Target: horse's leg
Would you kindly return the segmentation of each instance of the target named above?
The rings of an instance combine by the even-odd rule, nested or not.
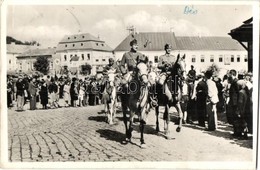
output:
[[[178,132],[182,131],[181,130],[183,117],[183,113],[179,102],[175,105],[175,107],[179,115],[179,124],[176,130]]]
[[[170,118],[169,109],[169,105],[167,105],[169,104],[165,105],[164,120],[164,127],[166,138],[169,139],[170,138],[169,134],[170,136],[169,126]]]
[[[144,140],[144,131],[145,123],[142,119],[140,122],[139,128],[140,128],[141,137],[140,141],[141,143],[140,147],[142,148],[146,148],[146,146]]]
[[[108,114],[109,118],[109,124],[112,125],[113,123],[113,102],[112,100],[110,104],[108,104],[109,108],[108,107],[109,111],[109,116]]]
[[[106,121],[108,124],[110,120],[109,116],[110,112],[109,114],[110,111],[109,110],[109,105],[106,101],[104,105],[105,105],[105,111],[106,117],[107,119]]]
[[[127,132],[129,131],[128,128],[128,119],[127,114],[128,110],[127,112],[128,107],[127,103],[128,101],[127,96],[125,96],[121,95],[121,103],[123,115],[123,120],[125,127],[125,132],[126,138],[124,142],[123,140],[123,143],[127,143],[129,141],[128,136],[129,133]]]
[[[156,131],[159,132],[160,131],[159,126],[159,106],[157,106],[155,107],[156,121]]]
[[[133,122],[135,114],[134,113],[130,108],[130,115],[129,119],[128,128],[127,137],[130,142],[131,140],[133,128],[132,125],[133,127]]]

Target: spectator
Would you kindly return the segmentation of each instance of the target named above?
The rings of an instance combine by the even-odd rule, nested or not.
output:
[[[30,98],[30,110],[35,110],[36,108],[36,98],[37,90],[36,79],[34,78],[32,78],[29,84],[28,91],[30,96],[29,100]]]
[[[17,111],[23,111],[23,107],[24,103],[26,90],[25,89],[25,85],[22,77],[20,76],[19,75],[18,80],[16,83],[17,91]]]
[[[56,84],[54,79],[52,77],[51,82],[48,88],[49,89],[50,97],[50,107],[53,108],[57,108],[58,106],[56,101],[57,99],[57,94],[56,94],[58,91],[58,86]]]
[[[198,119],[198,125],[202,127],[205,127],[206,113],[206,104],[208,93],[208,87],[206,83],[206,79],[202,76],[204,75],[198,75],[196,78],[194,89],[193,99],[194,98],[196,98],[196,104]]]
[[[12,105],[13,99],[12,101],[13,89],[12,91],[13,87],[12,78],[11,80],[8,76],[7,81],[7,106],[8,108],[12,107]]]
[[[40,94],[40,98],[42,106],[43,106],[43,109],[47,109],[48,99],[48,90],[47,83],[43,80],[42,79],[42,83],[39,94]]]
[[[236,77],[237,73],[236,70],[232,70],[234,69],[230,70],[229,74],[228,81],[230,85],[229,92],[229,97],[228,102],[227,113],[228,123],[233,125],[234,116],[236,109],[237,111],[238,94],[239,92],[237,83],[238,79]]]
[[[64,87],[64,81],[62,77],[59,79],[58,87],[59,85],[59,98],[62,99],[63,97],[64,91],[63,93]]]
[[[68,107],[69,106],[70,96],[70,82],[68,79],[65,83],[63,93],[65,103],[65,107]]]
[[[77,103],[76,103],[78,99],[78,90],[77,85],[78,87],[78,82],[77,78],[72,78],[72,81],[70,89],[71,101],[72,108],[73,107],[77,107]]]
[[[189,70],[188,75],[188,76],[192,81],[194,84],[196,77],[196,70],[195,72],[194,67],[195,66],[191,65],[191,70]]]
[[[246,116],[246,108],[248,97],[248,93],[246,90],[246,83],[243,79],[237,81],[237,83],[239,92],[238,95],[238,106],[236,112],[235,111],[236,115],[234,117],[234,126],[233,124],[234,130],[234,136],[237,137],[241,137],[243,132],[245,138],[247,138],[248,128],[247,129],[247,124],[245,120]]]
[[[208,70],[205,74],[206,82],[206,83],[208,87],[208,96],[207,107],[208,123],[208,129],[206,130],[212,131],[216,130],[218,125],[217,124],[217,114],[216,105],[218,102],[219,101],[218,96],[218,91],[215,82],[212,81],[211,78],[213,74],[213,72]]]

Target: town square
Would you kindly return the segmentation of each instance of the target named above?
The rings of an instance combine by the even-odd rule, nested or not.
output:
[[[127,168],[153,168],[151,164],[139,166],[130,163],[158,163],[164,162],[173,163],[169,168],[174,166],[174,162],[188,162],[182,166],[187,169],[192,169],[190,162],[228,162],[221,168],[234,169],[252,169],[256,166],[257,118],[258,86],[256,50],[254,34],[255,15],[252,14],[257,10],[253,3],[222,5],[170,4],[124,4],[44,5],[6,5],[6,29],[4,79],[5,83],[3,109],[6,131],[5,164],[20,163],[61,163],[69,162],[86,163],[113,163],[118,169],[117,162],[126,162]],[[156,164],[155,168],[160,168],[160,164]],[[248,163],[248,168],[242,165]]]

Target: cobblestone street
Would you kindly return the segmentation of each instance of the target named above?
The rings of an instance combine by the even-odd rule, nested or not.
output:
[[[86,161],[90,162],[93,161],[97,162],[106,161],[252,161],[252,136],[247,140],[236,140],[231,137],[232,127],[219,121],[220,125],[218,131],[212,132],[205,131],[196,125],[184,125],[180,134],[175,131],[177,125],[171,122],[170,127],[172,139],[167,141],[162,132],[156,133],[155,128],[155,114],[153,109],[148,116],[148,123],[145,128],[145,140],[147,148],[142,150],[139,146],[140,133],[138,124],[134,125],[133,137],[132,142],[126,145],[120,144],[124,137],[124,127],[122,119],[122,113],[118,111],[115,125],[110,125],[105,122],[105,115],[101,112],[103,105],[98,106],[93,106],[73,108],[62,108],[56,109],[16,112],[14,108],[8,111],[8,136],[9,160],[12,162],[20,162],[73,161],[82,162]],[[162,112],[160,115],[160,127],[163,131]]]

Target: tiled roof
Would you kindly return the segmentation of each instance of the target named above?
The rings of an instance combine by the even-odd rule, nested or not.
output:
[[[238,42],[234,40],[230,37],[210,37],[212,36],[204,37],[183,37],[179,36],[181,37],[175,37],[177,38],[179,50],[244,50],[244,49]]]
[[[105,42],[99,39],[88,33],[86,34],[80,34],[68,36],[65,36],[59,43],[57,47],[57,52],[60,52],[70,50],[86,50],[103,51],[107,51],[112,52],[112,48],[108,46]]]
[[[32,49],[36,49],[37,47],[38,46],[25,45],[9,44],[7,44],[7,53],[19,54],[23,53],[28,50]]]
[[[89,41],[103,42],[105,42],[96,37],[88,33],[84,33],[82,34],[77,34],[71,35],[67,36],[69,35],[64,36],[62,40],[59,42],[62,43],[78,42]]]
[[[47,56],[52,55],[56,53],[56,48],[46,48],[44,49],[38,49],[28,50],[25,52],[17,56],[17,58],[32,56]]]
[[[126,51],[130,49],[130,42],[135,38],[138,42],[138,49],[141,51],[159,51],[164,50],[164,47],[166,43],[167,43],[171,44],[173,49],[176,49],[177,47],[175,34],[172,32],[141,32],[143,33],[139,33],[135,34],[134,38],[132,35],[127,36],[115,49],[115,51]]]
[[[171,32],[148,32],[146,33],[145,32],[141,33],[135,34],[135,39],[137,39],[140,51],[159,51],[164,50],[164,45],[167,43],[171,44],[173,50],[244,50],[244,48],[236,41],[229,37],[215,37],[211,36],[203,37],[178,36],[175,36],[175,34]],[[129,44],[132,39],[133,41],[133,37],[129,34],[115,49],[115,51],[127,51],[131,48]],[[144,46],[147,45],[146,47]]]

